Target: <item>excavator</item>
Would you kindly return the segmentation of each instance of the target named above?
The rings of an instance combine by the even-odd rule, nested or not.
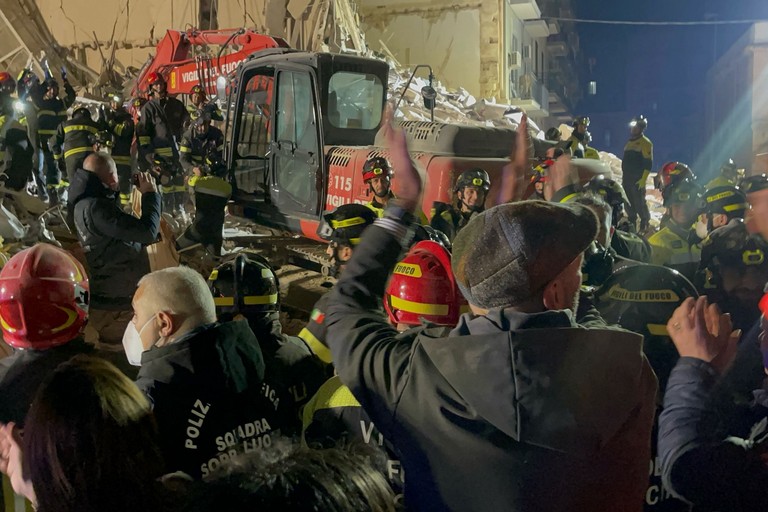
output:
[[[271,229],[270,243],[287,240],[293,253],[321,268],[328,263],[315,241],[322,240],[317,232],[322,213],[350,202],[365,203],[370,199],[362,175],[363,163],[372,156],[388,156],[379,134],[386,102],[389,67],[385,61],[350,55],[292,50],[284,40],[241,29],[235,30],[168,32],[158,47],[157,56],[142,69],[136,88],[141,89],[144,78],[153,70],[165,74],[171,94],[189,92],[192,86],[201,82],[225,110],[225,159],[233,189],[231,212]],[[401,122],[413,157],[425,183],[422,209],[428,218],[435,201],[452,203],[454,182],[463,170],[483,167],[491,177],[490,203],[515,140],[515,130],[426,122]],[[578,167],[582,179],[611,171],[598,161],[585,162]],[[543,160],[552,143],[532,137],[531,156]],[[215,57],[210,52],[191,57],[192,48],[216,43],[223,45]],[[391,188],[397,195],[398,185],[396,169]],[[223,48],[233,50],[222,57]]]

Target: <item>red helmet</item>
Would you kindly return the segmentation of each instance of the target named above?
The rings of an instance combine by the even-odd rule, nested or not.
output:
[[[160,73],[156,72],[151,72],[147,77],[147,83],[150,87],[156,83],[165,83],[165,79],[164,78]]]
[[[9,72],[0,72],[0,94],[11,94],[15,91],[16,87],[16,82]]]
[[[669,186],[682,181],[688,178],[695,180],[696,176],[688,165],[680,162],[667,162],[659,172],[654,181],[656,188],[662,191]]]
[[[40,243],[13,256],[0,271],[0,325],[5,343],[15,348],[43,350],[67,343],[78,336],[85,325],[88,314],[89,288],[87,275],[82,265],[69,253],[51,245]]]
[[[458,288],[451,269],[450,254],[442,245],[432,241],[421,241],[414,245],[402,261],[396,265],[384,297],[384,306],[390,320],[394,324],[420,325],[422,318],[435,324],[454,326],[458,323],[459,317],[468,306]]]

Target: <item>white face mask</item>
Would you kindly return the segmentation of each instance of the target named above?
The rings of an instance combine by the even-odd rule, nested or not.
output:
[[[708,224],[706,220],[699,220],[696,224],[695,229],[697,236],[702,239],[706,238],[708,234]]]
[[[123,345],[129,364],[136,366],[141,366],[141,356],[144,351],[143,344],[141,338],[141,333],[148,324],[154,319],[156,315],[154,315],[142,326],[141,330],[137,330],[133,322],[129,322],[125,330],[122,340]],[[155,341],[152,346],[157,342]]]

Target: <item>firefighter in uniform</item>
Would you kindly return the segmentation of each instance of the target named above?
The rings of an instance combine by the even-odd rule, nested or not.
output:
[[[456,199],[455,206],[435,201],[434,211],[430,225],[435,229],[446,234],[451,242],[462,228],[476,215],[483,211],[486,198],[490,185],[490,179],[486,171],[479,169],[471,169],[461,173],[454,188]]]
[[[598,151],[594,148],[589,145],[592,141],[592,137],[589,131],[586,131],[584,135],[584,158],[600,160],[600,156]]]
[[[572,124],[573,129],[571,137],[566,141],[567,143],[566,148],[570,150],[571,154],[574,158],[585,158],[584,148],[585,142],[585,135],[590,124],[590,120],[589,117],[584,116],[580,116],[575,118]]]
[[[33,166],[32,170],[34,187],[39,198],[44,201],[48,201],[48,196],[45,185],[45,180],[44,175],[40,161],[37,127],[37,119],[36,110],[32,98],[32,94],[39,94],[40,83],[37,77],[30,69],[26,68],[19,73],[16,82],[16,89],[18,101],[14,103],[15,116],[20,123],[26,127],[28,137],[31,143],[33,152]]]
[[[738,187],[731,185],[712,187],[704,193],[702,203],[703,211],[699,216],[698,221],[695,227],[697,237],[701,240],[705,239],[713,230],[726,225],[733,219],[744,219],[748,205],[746,196]]]
[[[736,186],[741,178],[743,177],[743,172],[740,171],[732,159],[729,159],[720,169],[719,175],[708,183],[707,183],[706,188],[708,189],[723,186]]]
[[[186,190],[180,166],[177,145],[181,138],[181,132],[189,114],[181,101],[168,96],[166,80],[159,73],[153,72],[148,75],[147,81],[154,97],[141,107],[141,114],[136,129],[139,146],[139,160],[141,168],[160,168],[160,188],[163,195],[165,209],[168,213],[182,209]]]
[[[369,192],[374,196],[366,205],[376,213],[377,217],[382,217],[384,209],[389,200],[397,198],[391,190],[391,180],[394,175],[394,171],[387,159],[383,157],[371,157],[365,163],[363,167],[363,179],[365,184],[369,186]],[[429,223],[426,217],[420,209],[419,217],[422,224]]]
[[[438,243],[431,241],[422,241],[413,245],[403,260],[396,265],[384,296],[384,306],[391,324],[402,332],[427,322],[432,333],[444,333],[458,323],[460,315],[468,311],[468,305],[458,288],[451,269],[450,253]],[[336,446],[340,443],[361,442],[377,447],[383,446],[388,458],[388,477],[394,491],[399,494],[403,487],[403,472],[397,451],[377,430],[366,413],[347,387],[342,384],[338,376],[334,376],[321,387],[304,409],[302,441],[311,447],[319,446],[328,447]],[[412,336],[412,333],[405,332],[403,336]]]
[[[86,157],[94,152],[92,138],[106,127],[100,122],[94,121],[89,110],[83,106],[73,111],[72,118],[61,123],[56,131],[56,135],[49,140],[49,148],[54,159],[62,171],[62,186],[68,186],[72,181],[75,171],[81,167]]]
[[[615,181],[600,175],[591,179],[584,187],[584,191],[602,197],[612,208],[612,226],[614,231],[610,241],[611,248],[621,257],[640,262],[649,263],[651,256],[651,247],[646,239],[632,231],[632,226],[625,221],[625,206],[629,202],[622,187]]]
[[[314,394],[327,377],[326,368],[313,354],[301,339],[283,334],[280,319],[279,283],[276,275],[268,261],[258,254],[244,252],[214,269],[209,278],[209,286],[214,299],[218,321],[245,320],[256,337],[266,363],[265,378],[279,386],[291,398],[297,419],[300,410]]]
[[[354,248],[360,241],[360,237],[365,228],[371,225],[377,217],[373,210],[364,205],[354,204],[344,204],[332,212],[324,214],[323,221],[318,229],[318,235],[328,241],[327,253],[331,262],[331,273],[334,277],[338,276],[346,263],[351,258]],[[327,364],[331,364],[331,356],[326,340],[326,331],[327,327],[324,322],[328,294],[324,294],[316,303],[311,313],[309,321],[298,335],[319,359]]]
[[[131,147],[134,136],[134,122],[132,116],[124,106],[124,98],[119,93],[114,93],[109,96],[109,107],[102,109],[103,119],[112,138],[111,155],[117,167],[120,189],[120,202],[125,207],[131,203],[132,169],[133,164],[131,153]]]
[[[179,238],[177,248],[182,249],[200,243],[215,256],[220,256],[223,239],[223,229],[225,217],[225,207],[232,194],[232,187],[226,179],[226,167],[222,162],[222,154],[224,142],[223,134],[218,128],[211,126],[210,116],[206,112],[196,119],[183,137],[179,148],[182,165],[188,177],[188,185],[195,204],[195,213],[193,222]]]
[[[190,104],[186,106],[190,121],[194,121],[202,114],[207,113],[213,121],[220,122],[225,120],[219,108],[213,103],[208,101],[204,88],[199,84],[192,87],[190,94]]]
[[[689,279],[693,280],[699,264],[701,253],[700,249],[695,240],[695,233],[692,226],[700,211],[701,189],[691,180],[687,179],[664,188],[663,203],[669,215],[669,220],[666,226],[652,236],[648,240],[652,247],[652,264],[668,266],[680,272]]]
[[[698,298],[697,290],[686,278],[668,268],[648,265],[641,265],[622,269],[614,273],[595,293],[595,305],[607,324],[616,324],[627,330],[643,335],[643,351],[657,376],[659,384],[656,405],[656,412],[651,442],[652,452],[649,488],[645,494],[644,512],[690,512],[690,505],[674,498],[662,485],[657,454],[658,419],[662,409],[662,399],[669,376],[679,357],[665,327],[676,308],[688,297]]]
[[[17,118],[12,95],[16,87],[16,82],[8,72],[0,72],[0,162],[3,166],[0,178],[4,187],[17,191],[24,189],[32,175],[34,149],[28,136],[27,129]]]
[[[630,138],[625,146],[622,160],[623,186],[629,201],[628,217],[631,224],[635,224],[639,216],[640,222],[639,230],[642,232],[648,229],[650,215],[646,201],[646,181],[653,167],[653,146],[649,138],[643,135],[648,123],[646,118],[642,115],[633,119],[630,123]]]
[[[67,110],[74,102],[76,97],[75,92],[66,79],[66,73],[62,70],[62,78],[64,85],[65,95],[63,99],[59,98],[59,83],[51,77],[45,80],[40,88],[41,96],[34,92],[30,95],[36,111],[38,140],[38,146],[41,153],[40,165],[46,170],[46,187],[52,206],[59,202],[59,189],[61,185],[59,168],[49,147],[49,140],[56,135],[58,126],[67,120]]]

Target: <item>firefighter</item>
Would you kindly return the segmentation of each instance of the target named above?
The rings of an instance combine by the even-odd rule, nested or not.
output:
[[[490,179],[487,172],[478,168],[462,172],[456,182],[454,189],[456,200],[455,206],[437,202],[436,201],[431,223],[432,227],[446,234],[451,242],[457,234],[469,221],[473,217],[483,211],[487,194],[490,188]]]
[[[645,232],[649,226],[650,215],[646,201],[646,183],[653,166],[653,146],[650,140],[644,133],[649,121],[641,115],[630,121],[630,137],[624,148],[622,163],[623,178],[622,183],[629,201],[628,215],[630,224],[635,224],[639,216],[640,223],[639,232]]]
[[[679,271],[689,279],[693,280],[700,261],[701,252],[699,247],[695,242],[695,233],[691,228],[700,211],[701,190],[692,180],[687,179],[665,187],[663,194],[663,202],[669,216],[669,220],[666,226],[652,236],[648,240],[652,247],[652,263],[667,266]]]
[[[726,163],[722,165],[719,171],[719,175],[708,183],[706,186],[707,189],[724,186],[736,186],[741,178],[743,177],[743,170],[740,171],[732,159],[728,159]]]
[[[740,181],[740,189],[745,193],[750,206],[747,215],[747,223],[751,231],[760,233],[768,241],[768,174],[761,174],[748,177]]]
[[[384,306],[391,324],[401,332],[428,322],[433,333],[444,333],[458,323],[460,315],[468,310],[468,304],[459,290],[452,272],[449,252],[437,242],[423,241],[412,246],[403,260],[396,265],[384,295]],[[382,437],[349,389],[335,376],[325,383],[304,409],[302,441],[309,446],[331,447],[341,443],[362,442],[377,447],[383,445],[388,459],[388,476],[394,491],[398,494],[402,492],[404,474],[399,460],[400,456],[392,445]]]
[[[156,175],[160,175],[161,192],[163,196],[165,209],[168,213],[181,210],[184,202],[184,196],[186,191],[180,166],[177,145],[181,138],[181,130],[189,116],[182,102],[168,95],[166,82],[162,75],[153,71],[147,78],[153,97],[143,105],[136,129],[139,144],[140,168],[153,168]]]
[[[576,158],[584,158],[584,143],[585,135],[590,124],[590,120],[589,117],[584,116],[580,116],[575,118],[572,124],[573,129],[571,137],[567,141],[567,147],[570,151],[572,156]]]
[[[59,203],[59,189],[61,185],[61,175],[57,164],[50,149],[49,140],[56,135],[58,126],[67,120],[67,109],[74,103],[76,96],[74,90],[68,82],[66,76],[66,71],[62,70],[62,80],[64,84],[65,98],[59,98],[59,84],[54,78],[50,77],[45,80],[40,88],[41,96],[34,92],[30,94],[36,111],[38,140],[38,146],[41,153],[39,166],[46,171],[45,178],[46,187],[51,206]]]
[[[0,161],[3,165],[0,179],[4,187],[17,191],[24,189],[32,176],[34,148],[28,136],[27,129],[18,119],[14,107],[14,100],[12,95],[16,87],[16,82],[8,72],[0,72]]]
[[[75,171],[81,167],[86,157],[94,152],[92,138],[105,128],[103,123],[94,121],[88,108],[80,107],[73,111],[72,118],[61,123],[56,131],[56,135],[49,140],[49,147],[54,159],[58,164],[62,172],[62,178],[61,183],[62,187],[68,186],[74,177]]]
[[[328,213],[324,214],[322,223],[318,229],[318,235],[329,242],[326,251],[331,263],[330,273],[333,277],[337,277],[351,257],[355,246],[360,242],[360,237],[365,229],[372,224],[377,217],[373,210],[364,205],[354,204],[345,204]],[[328,294],[324,294],[317,302],[312,310],[308,324],[300,331],[299,336],[320,360],[327,364],[331,364],[331,355],[326,342],[326,326],[324,322]]]
[[[732,219],[744,219],[748,205],[746,196],[738,187],[731,185],[720,186],[709,189],[704,193],[702,203],[703,211],[699,216],[698,221],[695,227],[697,237],[701,240],[705,239],[714,229],[727,225]]]
[[[191,122],[195,121],[200,115],[206,113],[210,116],[211,120],[219,122],[224,121],[224,118],[219,108],[213,103],[208,101],[204,88],[199,84],[192,87],[190,94],[190,104],[186,107]]]
[[[594,194],[604,198],[607,203],[612,207],[612,219],[613,235],[610,240],[611,247],[618,256],[632,260],[646,263],[650,261],[651,255],[651,247],[646,239],[632,231],[632,226],[625,221],[625,206],[629,202],[623,189],[617,182],[609,178],[600,175],[591,179],[584,187],[585,192]]]
[[[199,117],[185,134],[180,145],[181,163],[188,175],[188,186],[194,201],[195,209],[194,221],[177,240],[177,249],[184,249],[198,243],[203,245],[209,252],[220,257],[223,240],[223,229],[225,217],[225,207],[232,193],[232,187],[226,179],[227,170],[223,162],[222,153],[224,141],[222,132],[218,128],[211,126],[210,118],[207,113]]]
[[[561,142],[562,135],[560,131],[557,127],[550,127],[545,133],[545,140],[553,142]]]
[[[213,270],[208,281],[214,300],[218,322],[245,320],[256,336],[266,363],[265,371],[267,380],[280,386],[288,395],[293,404],[297,418],[300,409],[314,394],[327,377],[326,368],[313,354],[301,339],[283,334],[280,322],[280,299],[278,278],[268,261],[258,254],[242,252]]]
[[[16,81],[16,89],[18,101],[14,103],[15,118],[26,128],[28,137],[31,143],[33,155],[32,160],[32,174],[37,196],[44,201],[49,200],[45,184],[45,179],[40,159],[37,126],[37,118],[36,109],[32,100],[32,94],[39,94],[40,85],[38,77],[29,69],[25,68],[19,74]]]
[[[109,103],[107,108],[102,108],[102,117],[107,125],[107,130],[111,136],[111,149],[110,153],[117,166],[120,189],[120,202],[125,207],[131,204],[132,166],[131,146],[134,136],[134,121],[132,116],[124,106],[124,97],[118,93],[109,94]]]
[[[686,278],[668,268],[648,265],[641,265],[622,269],[613,274],[595,293],[595,305],[606,322],[643,335],[643,351],[656,374],[659,382],[655,419],[651,442],[652,452],[649,488],[645,494],[644,511],[649,512],[689,512],[690,506],[674,498],[663,488],[657,458],[658,419],[662,409],[661,401],[669,376],[679,357],[665,326],[676,308],[688,297],[698,298],[697,290]]]
[[[386,158],[379,156],[368,159],[364,164],[362,172],[364,182],[369,188],[369,193],[373,195],[372,199],[366,205],[375,212],[377,217],[381,217],[389,199],[394,198],[394,194],[391,190],[391,180],[394,174],[392,167]]]
[[[675,161],[671,161],[664,164],[662,168],[654,178],[654,187],[663,193],[666,187],[676,184],[676,183],[687,179],[693,181],[697,179],[696,175],[690,167],[684,163]]]
[[[763,288],[768,279],[768,243],[758,234],[750,234],[742,219],[735,219],[725,226],[715,229],[701,244],[702,249],[699,282],[704,282],[702,290],[709,297],[710,303],[717,303],[723,312],[730,313],[733,319],[734,329],[742,329],[746,332],[752,328],[760,316],[758,304],[763,295]]]

